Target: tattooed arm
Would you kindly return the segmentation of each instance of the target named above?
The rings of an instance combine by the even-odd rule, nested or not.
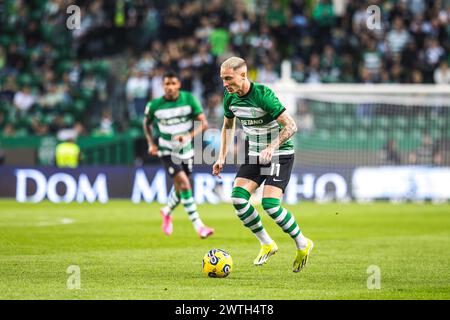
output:
[[[297,128],[296,124],[294,120],[287,112],[283,112],[277,119],[277,122],[283,127],[279,134],[277,138],[272,141],[261,153],[261,157],[260,158],[262,163],[269,163],[272,159],[273,154],[275,150],[276,150],[285,142],[297,132]]]

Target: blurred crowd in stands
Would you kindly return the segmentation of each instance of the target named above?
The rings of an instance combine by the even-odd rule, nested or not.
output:
[[[280,63],[286,59],[292,61],[292,77],[300,83],[450,83],[449,56],[450,48],[450,2],[443,0],[364,1],[350,0],[211,0],[207,1],[97,0],[74,1],[60,0],[5,0],[0,3],[0,133],[5,136],[16,136],[57,134],[62,130],[72,130],[77,134],[113,135],[134,126],[140,128],[143,111],[148,100],[162,95],[162,75],[168,68],[177,70],[181,77],[183,89],[190,90],[201,99],[208,118],[218,119],[222,117],[221,102],[223,91],[218,73],[221,61],[232,55],[244,56],[249,66],[249,75],[252,80],[271,84],[280,78]],[[75,3],[81,10],[80,29],[69,30],[66,25],[68,17],[67,8]],[[380,29],[368,30],[367,23],[369,5],[378,5],[381,10]]]

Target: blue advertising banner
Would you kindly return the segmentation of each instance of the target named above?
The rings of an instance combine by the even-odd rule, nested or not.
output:
[[[160,166],[136,167],[82,167],[75,169],[62,169],[51,167],[14,167],[2,166],[0,170],[0,198],[13,198],[20,202],[39,202],[46,199],[54,203],[87,202],[107,203],[112,198],[130,199],[133,203],[156,201],[165,204],[172,181]],[[298,167],[294,169],[284,195],[284,201],[289,204],[295,204],[302,200],[312,200],[320,202],[354,200],[364,202],[376,200],[389,200],[398,201],[419,200],[448,201],[450,197],[450,167],[403,166],[357,167],[310,167]],[[231,202],[230,197],[237,168],[230,166],[225,168],[221,179],[211,176],[211,166],[197,166],[191,179],[196,203],[208,203]],[[253,200],[257,201],[261,194],[257,191]]]
[[[75,169],[62,169],[51,167],[14,167],[2,166],[0,170],[0,197],[14,198],[19,202],[39,202],[46,199],[56,203],[84,202],[95,202],[105,203],[112,198],[127,198],[136,204],[142,201],[166,203],[168,190],[171,186],[171,180],[160,166],[142,167],[82,167]],[[296,168],[292,174],[291,179],[285,193],[285,199],[287,203],[293,204],[303,199],[325,200],[330,199],[344,200],[349,198],[351,194],[350,184],[353,168],[341,168],[333,169],[321,167],[310,167],[308,168]],[[211,176],[211,166],[197,166],[195,170],[192,181],[195,198],[198,203],[210,203],[229,202],[236,171],[235,167],[226,167],[221,179]]]

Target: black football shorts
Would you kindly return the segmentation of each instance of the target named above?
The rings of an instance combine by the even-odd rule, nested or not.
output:
[[[173,159],[174,156],[166,155],[168,156],[163,156],[160,158],[165,168],[167,173],[173,178],[178,172],[183,171],[187,174],[188,178],[192,173],[193,167],[193,156],[192,158],[184,159],[178,159],[180,158]]]
[[[246,157],[245,164],[241,165],[237,173],[236,178],[245,178],[254,181],[260,186],[265,180],[265,185],[269,185],[278,187],[284,191],[289,182],[294,162],[294,154],[289,155],[282,155],[272,158],[272,162],[268,164],[260,164],[258,157]]]

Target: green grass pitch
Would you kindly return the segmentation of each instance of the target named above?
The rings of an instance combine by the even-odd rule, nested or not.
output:
[[[258,241],[241,223],[235,215],[231,204],[211,205],[199,205],[199,211],[205,223],[217,229],[215,236],[204,240],[198,238],[182,208],[178,207],[174,213],[174,233],[169,238],[163,234],[160,227],[159,204],[133,204],[128,201],[111,201],[107,204],[54,204],[47,202],[36,204],[19,204],[11,200],[1,200],[0,208],[0,299],[213,299],[450,299],[450,205],[414,204],[395,205],[384,203],[362,205],[354,204],[318,204],[305,202],[295,206],[287,206],[295,215],[305,234],[316,243],[306,269],[297,274],[290,271],[295,252],[294,242],[257,206],[265,226],[279,246],[279,251],[262,267],[253,267],[252,262],[259,249]],[[234,270],[227,279],[208,278],[201,273],[202,256],[211,248],[220,248],[230,252],[234,261]],[[68,289],[67,282],[70,276],[66,270],[72,264],[80,267],[80,289]],[[368,289],[368,268],[373,265],[380,267],[380,289]]]

